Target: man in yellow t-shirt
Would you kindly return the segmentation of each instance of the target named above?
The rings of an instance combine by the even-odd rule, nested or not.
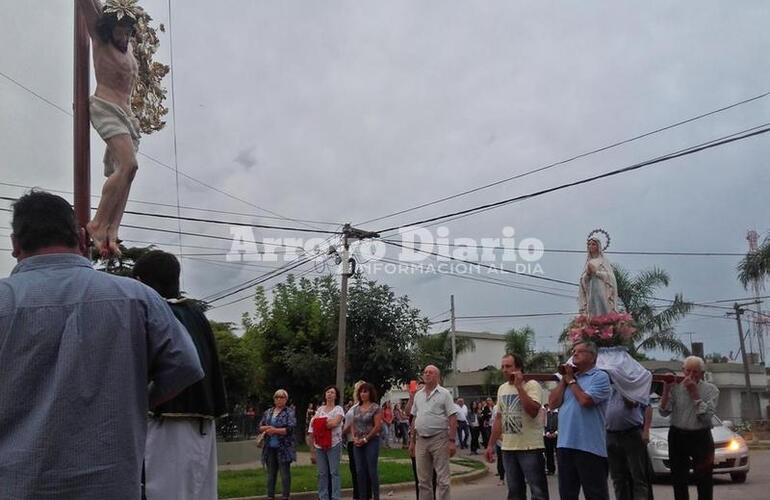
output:
[[[502,358],[501,369],[507,381],[498,388],[497,409],[486,454],[489,462],[494,461],[495,452],[494,443],[502,437],[502,456],[508,490],[507,500],[526,499],[526,485],[529,484],[532,500],[549,500],[549,495],[545,471],[544,444],[542,436],[542,423],[538,417],[541,406],[541,386],[535,381],[529,381],[525,383],[522,372],[523,364],[521,357],[516,354],[507,354]]]

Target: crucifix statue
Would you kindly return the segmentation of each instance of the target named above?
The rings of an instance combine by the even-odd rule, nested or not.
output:
[[[149,16],[136,4],[136,0],[108,0],[104,6],[99,0],[77,0],[80,4],[93,46],[93,61],[97,86],[89,101],[90,122],[106,144],[104,158],[104,174],[106,178],[96,213],[86,228],[99,255],[104,258],[120,254],[118,231],[128,199],[133,179],[138,169],[137,157],[140,134],[159,130],[163,125],[159,118],[167,112],[161,103],[166,93],[159,85],[160,80],[168,71],[168,67],[151,61],[158,43],[153,29],[148,26]]]

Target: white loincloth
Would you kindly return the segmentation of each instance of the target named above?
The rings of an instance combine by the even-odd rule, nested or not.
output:
[[[198,419],[151,418],[148,422],[145,455],[145,488],[147,500],[217,500],[217,471],[216,428],[213,420],[206,420],[203,425],[204,435],[200,433],[200,423]]]
[[[125,134],[131,137],[134,147],[135,152],[138,151],[140,136],[140,127],[137,118],[132,114],[127,113],[123,108],[118,105],[103,99],[92,95],[89,99],[89,107],[90,121],[102,139],[106,141],[110,138],[119,135]],[[116,169],[116,161],[111,154],[109,147],[107,147],[104,156],[104,173],[105,177],[109,177]]]

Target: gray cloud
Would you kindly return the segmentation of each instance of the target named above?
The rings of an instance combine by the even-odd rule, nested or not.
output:
[[[760,62],[770,47],[770,8],[761,0],[742,2],[740,7],[717,1],[618,3],[413,1],[255,2],[248,0],[174,2],[173,23],[168,24],[167,2],[144,0],[146,9],[173,32],[179,169],[249,203],[243,203],[181,178],[181,205],[249,213],[265,223],[254,204],[288,216],[319,220],[359,222],[557,161],[768,90],[768,68]],[[517,237],[537,236],[550,248],[579,248],[590,229],[602,226],[612,233],[614,250],[746,251],[746,229],[767,230],[768,139],[763,136],[633,173],[541,197],[447,224],[453,237],[496,237],[505,225],[515,226]],[[645,140],[368,227],[374,230],[541,189],[626,165],[768,121],[770,101],[765,99]],[[71,99],[72,2],[59,0],[39,9],[26,2],[9,2],[0,21],[0,70],[68,110]],[[71,185],[71,119],[0,77],[0,149],[3,153],[2,178],[8,182],[69,190]],[[570,311],[576,306],[572,300],[449,277],[379,276],[431,315],[447,309],[451,292],[462,315]],[[659,295],[669,298],[677,291],[696,301],[747,296],[735,280],[736,257],[617,256],[612,259],[632,272],[658,265],[671,273],[671,286]],[[185,288],[199,297],[263,273],[263,269],[225,264],[223,256],[207,256],[212,262],[184,259]],[[142,158],[131,199],[175,204],[172,172]],[[737,350],[734,320],[691,316],[679,328],[706,342],[707,352]],[[530,323],[538,334],[538,346],[550,348],[563,325],[563,319],[458,322],[459,328],[501,330]],[[576,282],[584,256],[546,253],[541,265],[548,276]],[[143,140],[142,151],[170,165],[174,162],[171,126]],[[182,240],[188,254],[226,252],[230,242],[186,236]],[[176,235],[125,229],[122,237],[157,242],[178,253]],[[103,179],[97,175],[103,144],[92,134],[93,193],[99,193]],[[213,311],[215,319],[236,321],[250,306],[248,301]],[[183,230],[229,237],[227,227],[184,222]],[[125,222],[175,230],[176,223],[128,216]],[[9,273],[14,261],[8,255],[0,260],[0,275]],[[159,57],[169,61],[167,33]],[[18,195],[22,190],[0,186],[2,195]],[[264,230],[258,237],[292,236]],[[0,213],[0,226],[8,226],[8,216]],[[524,284],[538,283],[528,278],[514,278]]]

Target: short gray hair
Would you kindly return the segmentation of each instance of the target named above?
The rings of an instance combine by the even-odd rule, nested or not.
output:
[[[689,356],[684,359],[683,364],[683,368],[685,368],[689,365],[693,364],[697,364],[700,371],[705,373],[705,363],[703,359],[697,356]]]
[[[598,348],[596,344],[592,341],[584,340],[582,340],[577,342],[573,345],[573,349],[578,345],[584,345],[586,349],[587,350],[592,353],[595,358],[598,354]]]

